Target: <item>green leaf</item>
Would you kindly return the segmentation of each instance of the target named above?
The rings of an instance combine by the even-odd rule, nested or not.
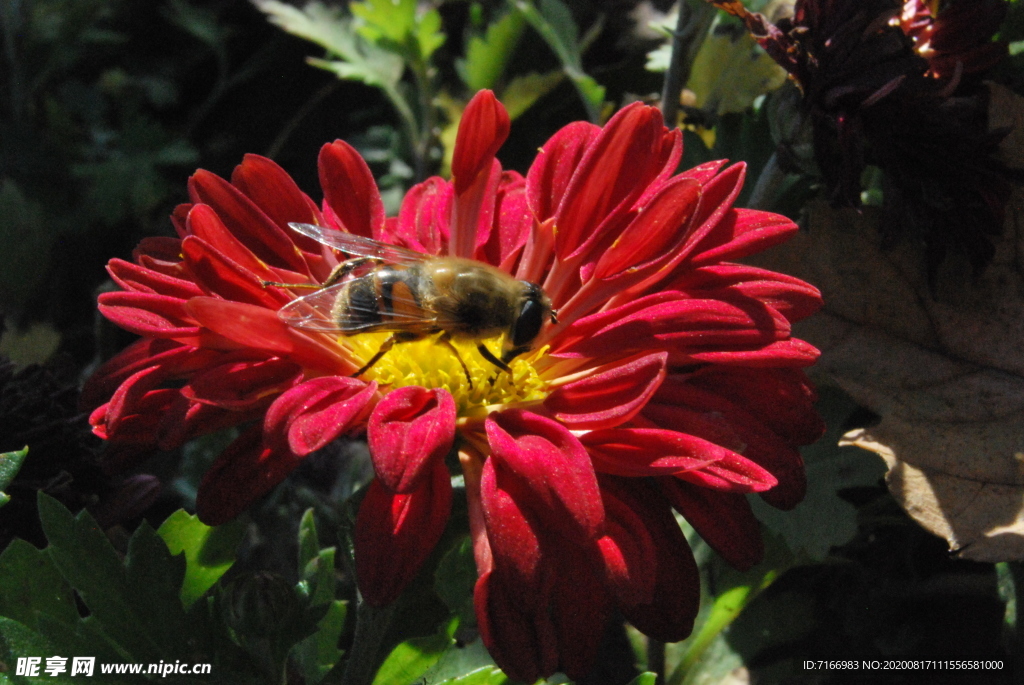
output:
[[[394,648],[376,674],[373,685],[406,685],[414,682],[425,674],[429,668],[438,662],[441,657],[454,642],[447,632],[443,631],[435,635],[407,640]]]
[[[189,633],[178,594],[185,564],[183,559],[171,557],[168,547],[145,522],[131,538],[127,555],[123,566],[110,542],[86,511],[74,516],[56,500],[40,492],[38,506],[43,529],[50,543],[46,550],[59,572],[75,589],[90,612],[91,618],[101,623],[104,631],[131,660],[152,662],[179,659],[188,652]]]
[[[650,672],[646,672],[639,675],[631,681],[628,685],[656,685],[657,679],[657,674]]]
[[[518,9],[554,52],[562,63],[564,71],[572,81],[585,105],[592,121],[597,121],[600,115],[600,107],[603,102],[605,89],[583,71],[581,51],[578,39],[578,29],[567,6],[560,0],[542,0],[539,10],[530,0],[508,0]]]
[[[486,666],[479,669],[458,677],[448,679],[431,684],[433,685],[504,685],[509,682],[508,677],[499,669],[495,666]]]
[[[180,589],[180,599],[184,607],[188,608],[212,587],[223,574],[231,567],[235,560],[235,552],[245,533],[244,524],[237,520],[218,527],[205,526],[197,517],[179,509],[165,520],[157,532],[173,556],[184,553],[186,564],[185,576]]]
[[[766,505],[758,498],[750,498],[754,513],[765,526],[779,534],[794,553],[802,553],[814,560],[824,560],[830,548],[848,542],[857,531],[856,508],[838,496],[837,491],[850,487],[876,485],[885,474],[885,464],[870,453],[853,446],[839,447],[838,442],[845,430],[845,422],[858,407],[848,395],[836,388],[819,388],[820,399],[816,406],[826,422],[828,429],[824,437],[814,444],[801,450],[807,474],[808,487],[805,499],[793,511],[783,512]]]
[[[320,552],[320,546],[312,507],[304,512],[299,524],[298,541],[298,566],[300,573],[312,562],[317,559]],[[308,577],[303,573],[302,578]]]
[[[20,539],[14,539],[0,555],[0,577],[3,581],[0,585],[0,615],[14,619],[28,627],[38,631],[38,614],[46,614],[58,620],[68,623],[74,623],[79,619],[71,588],[63,579],[47,553]]]
[[[531,107],[539,99],[555,88],[565,77],[564,72],[554,71],[542,74],[532,73],[514,77],[500,93],[500,100],[509,113],[510,119],[514,120]]]
[[[7,683],[73,683],[65,674],[55,677],[47,675],[44,670],[47,656],[57,656],[53,647],[44,637],[16,620],[0,616],[0,663],[6,664],[15,681],[0,671],[0,684]],[[35,677],[13,676],[13,671],[18,657],[41,657],[39,676]]]
[[[434,575],[434,589],[437,594],[453,613],[460,617],[462,624],[472,624],[475,620],[473,601],[473,593],[477,578],[471,540],[466,535],[446,553],[439,563]]]
[[[320,59],[309,59],[310,64],[330,71],[340,78],[361,81],[373,87],[392,88],[398,83],[404,70],[404,64],[401,57],[366,42],[355,31],[351,19],[345,17],[339,8],[331,7],[317,1],[311,2],[301,9],[276,0],[253,0],[257,7],[266,14],[271,22],[287,32],[315,43],[327,50],[330,56],[337,56],[342,60]]]
[[[445,41],[440,14],[433,8],[419,13],[417,0],[366,0],[350,4],[350,10],[362,23],[357,30],[363,37],[378,46],[401,55],[412,63],[424,63]]]
[[[687,88],[696,96],[696,106],[719,115],[732,112],[742,112],[750,108],[756,98],[780,87],[786,82],[787,74],[757,43],[747,32],[736,35],[709,35],[703,42],[695,58]]]
[[[348,602],[337,600],[331,602],[326,615],[318,622],[316,632],[297,643],[293,649],[292,654],[308,683],[319,683],[340,659],[344,652],[337,647],[347,616]]]
[[[469,39],[464,59],[456,61],[456,67],[459,75],[470,91],[493,88],[504,72],[525,27],[526,23],[522,13],[513,9],[489,25],[483,36],[474,36]]]
[[[0,454],[0,508],[10,500],[10,496],[3,492],[7,488],[14,479],[21,467],[28,453],[28,446],[19,451],[14,451]]]

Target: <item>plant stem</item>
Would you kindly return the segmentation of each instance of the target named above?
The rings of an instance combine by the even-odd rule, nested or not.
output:
[[[703,37],[716,13],[715,7],[702,1],[694,9],[687,0],[679,0],[679,10],[676,28],[673,32],[672,52],[662,92],[662,111],[666,126],[673,128],[677,125],[677,120],[680,103],[680,96],[690,74],[695,56],[701,42],[698,38]]]
[[[751,209],[769,210],[776,199],[787,175],[778,162],[777,153],[773,153],[764,166],[758,178],[747,202],[747,207]]]
[[[341,681],[341,685],[371,685],[377,670],[381,663],[381,650],[383,642],[397,607],[397,601],[383,607],[375,607],[361,600],[357,610],[355,635]]]

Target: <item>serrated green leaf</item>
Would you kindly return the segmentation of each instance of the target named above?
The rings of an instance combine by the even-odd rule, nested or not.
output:
[[[164,521],[157,533],[163,540],[172,555],[184,554],[186,563],[185,575],[180,590],[180,601],[186,609],[210,589],[234,563],[236,550],[245,533],[244,524],[237,520],[218,527],[205,526],[197,517],[179,509]]]
[[[489,25],[484,35],[471,37],[468,42],[464,59],[457,61],[456,66],[460,76],[470,91],[493,88],[502,76],[526,25],[523,14],[514,8]]]
[[[0,662],[8,665],[12,672],[18,657],[32,656],[41,658],[38,677],[13,676],[18,680],[9,679],[4,673],[0,671],[0,683],[58,683],[69,684],[73,681],[65,674],[54,677],[47,674],[44,670],[47,657],[56,656],[55,649],[43,636],[17,621],[0,615]]]
[[[696,97],[696,106],[720,115],[732,112],[742,112],[751,107],[755,99],[782,86],[788,78],[785,70],[772,60],[747,32],[736,35],[710,35],[703,41],[694,61],[687,87]]]
[[[346,64],[347,68],[338,67],[339,60],[309,59],[310,64],[332,71],[340,78],[362,81],[371,86],[392,88],[399,82],[405,66],[399,56],[368,43],[356,34],[351,19],[345,16],[340,9],[315,1],[300,9],[276,0],[253,0],[257,7],[268,16],[270,21],[287,32],[310,41],[326,49],[330,55],[341,57],[340,64]]]
[[[28,445],[21,450],[9,452],[0,454],[0,508],[10,500],[10,497],[3,492],[11,483],[21,468],[28,453]]]
[[[350,4],[350,10],[361,22],[357,29],[358,33],[372,43],[382,48],[401,55],[407,60],[414,63],[424,63],[445,41],[440,14],[433,8],[420,12],[417,0],[366,0]]]
[[[819,390],[820,398],[816,406],[826,422],[828,429],[824,437],[816,443],[801,450],[806,469],[808,486],[805,498],[794,510],[783,512],[766,505],[758,498],[750,498],[754,513],[765,526],[779,534],[794,553],[804,554],[814,560],[821,560],[826,557],[831,547],[846,543],[857,531],[856,508],[838,496],[838,490],[863,485],[875,485],[885,474],[885,465],[872,454],[856,447],[838,447],[846,419],[856,410],[857,405],[839,389],[826,387]]]
[[[127,568],[122,565],[112,545],[89,514],[84,511],[75,517],[56,500],[40,492],[38,500],[40,518],[49,543],[46,551],[63,577],[74,587],[94,619],[102,624],[104,632],[120,646],[128,660],[153,662],[181,657],[186,651],[187,631],[183,630],[185,616],[177,594],[184,563],[174,563],[165,545],[148,526],[141,527],[131,539]]]
[[[445,631],[431,636],[407,640],[394,648],[376,674],[373,685],[409,685],[425,674],[429,668],[438,662],[441,657],[454,641]]]
[[[14,619],[34,630],[38,630],[38,614],[46,614],[62,622],[73,623],[79,619],[71,588],[63,579],[47,553],[20,539],[14,539],[0,555],[0,577],[3,581],[0,585],[0,615]]]

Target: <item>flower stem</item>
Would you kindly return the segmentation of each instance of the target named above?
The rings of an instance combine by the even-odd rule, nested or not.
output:
[[[773,153],[766,163],[761,172],[746,204],[749,209],[769,210],[774,203],[785,180],[787,174],[778,163],[777,153]]]
[[[381,663],[383,642],[397,607],[397,601],[383,607],[375,607],[361,600],[357,610],[355,634],[353,642],[341,681],[341,685],[370,685]]]
[[[702,1],[696,7],[692,7],[689,0],[679,0],[679,10],[676,28],[673,32],[672,53],[663,88],[661,105],[665,125],[671,128],[676,127],[680,101],[680,95],[689,77],[697,50],[702,42],[697,39],[705,34],[716,13],[715,7]]]

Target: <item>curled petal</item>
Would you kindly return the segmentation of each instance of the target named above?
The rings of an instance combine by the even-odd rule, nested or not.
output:
[[[674,508],[691,524],[705,542],[729,563],[740,570],[746,570],[760,561],[764,553],[764,545],[759,525],[745,496],[741,494],[712,491],[673,479],[660,479],[662,489]]]
[[[733,454],[730,450],[703,439],[677,431],[647,428],[615,428],[592,431],[579,438],[590,454],[596,469],[603,473],[624,476],[641,477],[684,473],[707,468],[719,461],[729,459]]]
[[[186,299],[192,296],[202,295],[203,291],[191,281],[169,275],[118,259],[111,259],[107,266],[107,270],[113,281],[125,290],[165,295],[174,298]]]
[[[253,426],[245,431],[223,451],[204,476],[197,495],[196,508],[199,519],[208,525],[215,526],[231,520],[282,481],[302,460],[287,452],[276,451],[264,446],[262,442],[262,430],[260,426]]]
[[[419,481],[418,488],[405,494],[399,494],[382,485],[377,478],[372,481],[360,506],[355,527],[355,551],[357,580],[363,597],[372,605],[381,606],[392,603],[415,576],[443,533],[451,509],[452,491],[449,473],[442,460],[436,460]]]
[[[289,222],[310,223],[319,224],[319,213],[311,199],[302,192],[289,174],[272,160],[256,154],[245,154],[242,163],[235,168],[232,174],[231,183],[254,202],[260,209],[282,229],[286,229]]]
[[[610,428],[628,421],[640,411],[660,385],[665,376],[667,353],[656,353],[630,359],[592,375],[556,388],[544,402],[545,408],[564,424],[576,430]]]
[[[601,128],[588,122],[574,122],[564,127],[552,136],[539,151],[538,156],[529,169],[526,180],[528,204],[534,216],[541,222],[553,217],[580,162],[592,142],[600,132]]]
[[[448,239],[449,231],[448,223],[453,197],[452,185],[437,177],[433,177],[412,187],[405,195],[393,231],[393,239],[423,253],[435,255],[440,253],[444,242]]]
[[[492,451],[492,458],[524,483],[524,493],[528,493],[531,502],[526,506],[548,526],[584,547],[599,536],[603,525],[603,512],[596,477],[587,452],[573,434],[559,422],[523,410],[513,409],[491,415],[486,422],[487,437]]]
[[[443,389],[427,389],[416,386],[407,386],[393,391],[378,403],[370,418],[368,426],[368,440],[375,471],[383,486],[396,493],[407,493],[419,487],[419,482],[425,473],[429,473],[433,463],[442,461],[453,445],[455,433],[456,407],[450,392]]]
[[[331,376],[308,380],[283,393],[268,409],[264,422],[264,442],[269,445],[288,450],[300,456],[305,456],[325,446],[338,437],[362,425],[372,408],[372,400],[377,389],[376,382],[368,383],[354,378]]]
[[[799,279],[763,269],[737,264],[717,264],[686,272],[665,287],[691,293],[695,297],[709,297],[722,292],[721,298],[728,299],[730,292],[757,299],[783,314],[791,322],[796,322],[816,312],[822,305],[821,293],[818,289]]]
[[[200,238],[189,236],[182,241],[182,250],[186,267],[205,288],[207,294],[217,295],[225,299],[257,305],[275,310],[287,303],[292,298],[280,288],[269,288],[262,285],[260,280],[269,278],[270,274],[264,269],[262,277],[226,257]]]
[[[606,535],[599,540],[599,545],[605,565],[607,582],[620,605],[627,606],[639,604],[648,604],[652,601],[657,570],[657,551],[646,522],[628,503],[614,494],[614,490],[606,487],[606,478],[602,478],[602,495],[606,513]]]
[[[475,182],[480,174],[490,171],[492,162],[498,150],[507,138],[510,130],[510,121],[507,111],[490,90],[481,90],[471,99],[463,113],[457,134],[452,161],[452,174],[456,195],[461,195]]]
[[[649,593],[619,593],[619,608],[630,623],[650,637],[666,642],[676,642],[690,635],[700,603],[700,581],[698,569],[687,541],[671,512],[669,502],[645,481],[602,476],[602,489],[606,499],[614,498],[628,511],[650,540],[651,554],[638,546],[637,551],[644,554],[633,561],[634,567],[642,563],[648,564],[653,578]]]
[[[199,334],[199,327],[195,325],[195,320],[186,312],[185,300],[164,295],[139,292],[120,291],[99,294],[99,311],[112,322],[130,332],[147,337],[180,339],[185,338],[193,338]]]
[[[302,368],[293,362],[277,358],[256,361],[239,361],[211,367],[196,375],[181,389],[182,395],[190,400],[227,409],[241,410],[287,390],[302,378]]]
[[[352,146],[339,139],[333,143],[323,145],[318,160],[321,186],[324,190],[325,202],[338,221],[340,229],[362,236],[381,239],[385,221],[385,210],[372,173],[364,160]]]
[[[245,245],[255,256],[269,265],[308,275],[308,268],[302,256],[286,232],[276,224],[239,190],[223,179],[205,170],[199,170],[189,180],[189,191],[194,203],[210,205],[233,236]]]
[[[479,577],[474,589],[474,605],[481,637],[491,656],[506,675],[518,681],[532,683],[549,673],[554,673],[558,668],[557,644],[548,621],[538,622],[532,612],[521,604],[523,595],[517,592],[515,587],[501,580],[500,572],[489,570]]]
[[[798,230],[797,225],[784,216],[762,211],[743,209],[733,209],[725,215],[692,251],[692,258],[688,263],[694,266],[703,266],[728,261],[734,261],[784,242]]]

